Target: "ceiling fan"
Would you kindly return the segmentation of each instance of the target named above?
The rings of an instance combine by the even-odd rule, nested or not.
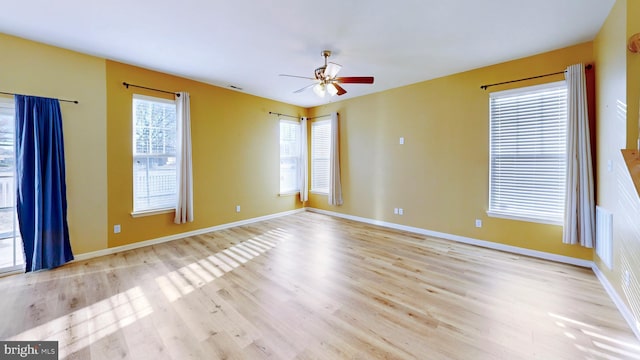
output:
[[[315,69],[314,74],[314,78],[294,75],[280,74],[282,76],[293,77],[314,80],[314,83],[308,85],[298,90],[294,91],[294,93],[299,93],[312,87],[315,94],[323,98],[327,92],[332,96],[337,95],[343,95],[348,92],[339,84],[351,83],[349,84],[372,84],[374,81],[374,77],[336,77],[342,66],[332,62],[327,62],[327,58],[331,56],[331,51],[325,49],[321,54],[324,58],[324,65]]]

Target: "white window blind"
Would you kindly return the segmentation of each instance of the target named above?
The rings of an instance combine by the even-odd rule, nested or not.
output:
[[[329,187],[329,170],[330,148],[331,125],[330,120],[314,121],[311,127],[311,191],[314,192],[327,194]]]
[[[300,124],[296,122],[284,120],[280,120],[280,194],[295,193],[299,191],[298,178],[298,167],[300,163]]]
[[[175,208],[176,204],[177,189],[176,144],[177,125],[176,120],[176,107],[174,101],[138,95],[134,95],[133,100],[133,211],[135,213]]]
[[[498,92],[490,93],[490,168],[489,215],[539,222],[561,224],[564,214],[566,151],[567,95],[566,83],[562,81],[548,84]]]

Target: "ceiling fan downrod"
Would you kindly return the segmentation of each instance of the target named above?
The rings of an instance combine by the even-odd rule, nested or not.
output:
[[[329,50],[324,50],[320,53],[324,58],[324,65],[317,68],[316,68],[314,72],[316,79],[321,81],[325,84],[327,80],[326,78],[325,71],[327,67],[328,63],[327,60],[331,55],[331,51]]]

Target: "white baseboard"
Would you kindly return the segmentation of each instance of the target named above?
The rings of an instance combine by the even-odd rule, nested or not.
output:
[[[435,237],[473,245],[512,253],[532,257],[589,268],[593,268],[593,261],[581,259],[523,248],[482,240],[439,232],[415,227],[408,226],[372,219],[350,215],[308,207],[306,210],[309,211],[356,221],[419,234],[427,236]]]
[[[162,243],[187,237],[249,224],[289,215],[306,211],[309,211],[356,221],[415,233],[427,236],[431,236],[492,249],[569,264],[590,268],[594,268],[594,263],[591,261],[523,248],[455,235],[409,226],[335,212],[307,207],[305,208],[297,209],[234,222],[177,234],[141,241],[134,243],[76,255],[74,261],[82,261],[93,258]]]
[[[254,223],[303,212],[306,210],[302,208],[273,214],[242,220],[236,222],[228,223],[206,228],[186,232],[138,242],[121,246],[114,247],[96,251],[74,255],[75,259],[72,262],[82,261],[97,257],[114,254],[116,253],[171,241],[191,236],[199,235],[211,232]]]
[[[607,278],[598,267],[596,263],[593,264],[592,269],[598,279],[616,306],[619,311],[634,333],[636,338],[640,339],[640,323],[638,323],[631,312],[628,307],[616,291]]]

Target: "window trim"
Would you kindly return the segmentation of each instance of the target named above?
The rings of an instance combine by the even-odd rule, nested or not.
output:
[[[489,95],[489,153],[488,161],[489,159],[488,198],[487,209],[486,214],[491,217],[537,223],[564,226],[564,216],[556,218],[540,216],[527,216],[526,214],[516,213],[491,209],[492,190],[493,168],[492,151],[493,147],[492,136],[492,128],[493,124],[491,116],[492,114],[492,107],[491,102],[493,97],[497,95],[505,96],[530,93],[540,91],[557,89],[562,87],[567,88],[565,81],[558,81],[548,83],[500,91],[494,92]],[[565,170],[566,168],[566,157],[565,159]]]
[[[145,211],[131,212],[131,217],[136,218],[142,217],[151,216],[175,212],[175,208],[166,208],[162,209],[152,210]]]
[[[130,214],[133,218],[151,216],[174,212],[176,207],[160,207],[136,211],[134,207],[135,201],[135,188],[134,184],[135,180],[135,172],[133,169],[136,157],[141,156],[135,153],[136,147],[135,133],[136,129],[135,116],[134,100],[138,99],[140,100],[161,103],[176,106],[175,101],[169,99],[133,93],[132,96],[131,108],[132,114],[131,122],[132,126],[132,134],[131,138],[132,142],[131,156],[132,162],[132,210]],[[176,136],[178,130],[177,117],[176,119]],[[178,156],[177,149],[175,156]],[[176,117],[177,115],[177,106],[176,108]],[[141,155],[146,158],[148,156]],[[177,188],[176,190],[176,197],[177,195]]]
[[[278,193],[278,197],[296,196],[300,194],[300,193],[299,189],[298,191],[286,192],[282,193]]]

